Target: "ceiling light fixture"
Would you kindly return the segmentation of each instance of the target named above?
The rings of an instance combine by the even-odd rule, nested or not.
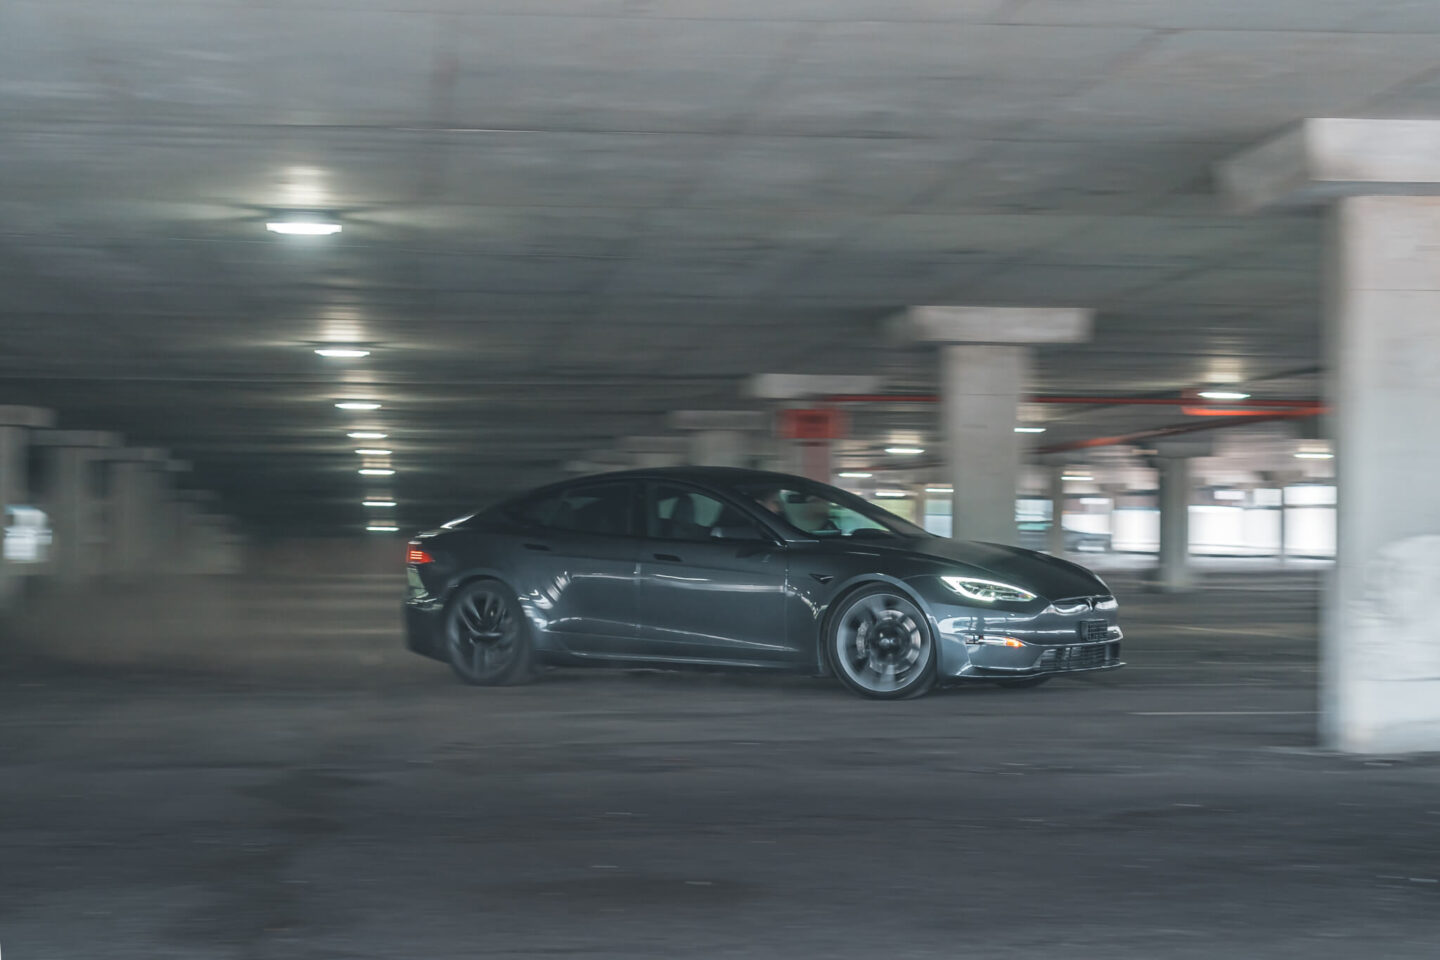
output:
[[[873,473],[861,471],[843,471],[838,473],[838,477],[848,479],[867,479],[873,477]]]
[[[389,449],[377,448],[359,448],[355,450],[356,454],[364,456],[388,456],[394,452]]]
[[[396,506],[396,502],[392,500],[372,499],[368,499],[362,502],[362,506],[376,508],[386,508]]]
[[[927,486],[924,490],[928,493],[953,493],[953,487],[949,486]]]
[[[268,231],[284,235],[309,236],[321,236],[337,234],[342,230],[342,224],[318,220],[300,219],[288,220],[267,222],[265,226]]]
[[[1014,432],[1028,434],[1037,434],[1046,432],[1047,428],[1045,427],[1023,426],[1018,426],[1014,428]]]
[[[920,447],[902,446],[885,447],[885,453],[895,455],[917,455],[925,453],[925,449]]]
[[[903,490],[885,489],[880,490],[876,490],[874,496],[877,498],[894,499],[905,498],[909,496],[908,492]]]
[[[381,408],[381,403],[370,401],[342,401],[335,403],[335,407],[342,410],[369,411],[377,410]]]
[[[1067,481],[1084,482],[1093,481],[1094,477],[1090,475],[1076,474],[1067,474],[1062,476],[1062,480]]]
[[[359,348],[343,347],[327,347],[323,348],[315,348],[314,353],[322,357],[333,358],[361,358],[369,356],[371,351]]]
[[[1334,454],[1329,452],[1319,451],[1301,451],[1294,454],[1295,458],[1303,459],[1324,460],[1334,459]]]
[[[1249,399],[1251,395],[1249,393],[1233,391],[1213,390],[1209,391],[1201,391],[1198,396],[1205,399],[1216,400],[1242,400]]]
[[[394,475],[396,471],[390,468],[360,468],[358,474],[366,476],[389,476]]]
[[[388,434],[382,432],[368,431],[354,431],[347,433],[347,437],[354,439],[373,440],[382,440],[387,438]]]
[[[395,525],[377,524],[370,524],[365,527],[368,532],[397,532],[399,528]]]

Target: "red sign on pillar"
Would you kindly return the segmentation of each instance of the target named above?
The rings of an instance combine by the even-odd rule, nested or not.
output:
[[[777,426],[779,436],[784,439],[808,441],[819,441],[841,439],[846,435],[846,425],[844,415],[838,408],[813,408],[811,409],[786,409],[781,411]]]

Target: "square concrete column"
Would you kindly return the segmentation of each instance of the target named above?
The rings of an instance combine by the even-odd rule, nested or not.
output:
[[[185,573],[184,544],[180,491],[178,487],[179,478],[192,469],[191,463],[179,460],[167,460],[157,464],[155,514],[155,568],[161,573],[176,574]]]
[[[677,466],[683,464],[689,447],[687,438],[671,436],[628,436],[620,439],[619,448],[631,456],[634,468],[655,468]]]
[[[31,431],[53,425],[53,412],[41,408],[0,405],[0,613],[14,606],[19,593],[21,572],[9,556],[9,551],[4,549],[11,522],[9,508],[28,505],[30,497],[29,484],[29,442]]]
[[[1321,732],[1325,743],[1349,752],[1380,753],[1440,750],[1440,632],[1435,615],[1435,598],[1440,595],[1440,499],[1432,493],[1440,467],[1440,195],[1440,121],[1316,119],[1221,166],[1217,176],[1234,207],[1244,210],[1309,202],[1329,203],[1326,335],[1338,497],[1337,563],[1322,613]]]
[[[159,512],[159,469],[167,459],[162,451],[151,448],[113,450],[109,455],[107,530],[106,572],[114,576],[139,578],[151,575],[158,550]]]
[[[202,519],[218,499],[213,492],[206,490],[185,489],[175,491],[174,506],[176,521],[176,556],[175,569],[182,574],[193,574],[206,572],[203,568],[203,556],[207,548],[206,540],[210,532]]]
[[[102,571],[101,556],[106,540],[99,472],[107,454],[120,446],[121,440],[117,434],[93,431],[47,430],[36,433],[34,443],[45,448],[44,483],[44,501],[52,526],[51,570],[57,581],[64,584],[77,583]]]
[[[683,410],[672,412],[666,420],[672,429],[690,432],[690,446],[687,463],[705,466],[748,467],[753,465],[753,444],[751,438],[766,427],[768,419],[763,412],[748,410]]]
[[[745,388],[745,396],[773,402],[777,417],[781,409],[804,409],[806,402],[833,396],[873,394],[879,392],[881,379],[873,375],[828,375],[765,373],[752,376]],[[772,468],[827,483],[834,481],[834,439],[782,439],[777,431]]]
[[[1194,497],[1193,458],[1213,455],[1213,441],[1207,438],[1160,440],[1155,443],[1156,454],[1151,461],[1157,472],[1159,491],[1159,541],[1158,560],[1152,583],[1159,591],[1175,593],[1188,591],[1194,587],[1194,577],[1190,562],[1190,507]]]
[[[952,485],[952,537],[1010,544],[1016,543],[1015,507],[1024,437],[1015,432],[1020,404],[1029,387],[1031,347],[1040,344],[1084,342],[1091,335],[1091,312],[1080,309],[929,306],[913,307],[894,322],[894,333],[907,340],[940,346],[941,422],[946,461],[945,477]]]
[[[1064,459],[1044,461],[1047,495],[1052,505],[1051,524],[1047,532],[1045,551],[1055,556],[1063,556],[1065,552],[1065,540],[1063,523],[1065,496],[1064,477],[1068,468]]]

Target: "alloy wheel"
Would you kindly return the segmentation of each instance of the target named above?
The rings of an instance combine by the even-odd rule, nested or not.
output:
[[[851,685],[867,695],[886,697],[904,696],[923,691],[928,685],[931,673],[932,646],[928,630],[918,609],[905,598],[886,592],[872,592],[854,598],[836,620],[832,646],[836,666]]]

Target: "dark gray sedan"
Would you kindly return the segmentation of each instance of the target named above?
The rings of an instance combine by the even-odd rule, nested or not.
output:
[[[418,536],[408,545],[406,619],[409,649],[448,662],[465,681],[489,685],[522,682],[541,664],[680,665],[771,669],[835,675],[860,695],[878,698],[917,697],[938,681],[981,680],[1017,687],[1035,686],[1063,673],[1121,667],[1117,602],[1097,575],[1063,559],[1012,547],[939,538],[847,492],[796,476],[740,469],[691,467],[612,473],[545,487]]]

